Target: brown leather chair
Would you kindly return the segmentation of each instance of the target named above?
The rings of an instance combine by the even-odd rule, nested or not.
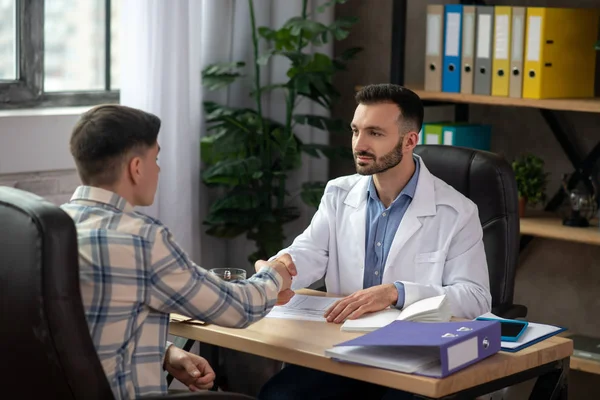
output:
[[[518,264],[520,228],[518,212],[518,193],[513,170],[505,159],[494,153],[459,147],[439,145],[421,145],[416,147],[415,154],[420,156],[431,173],[444,181],[471,200],[477,205],[483,230],[483,239],[489,271],[492,300],[492,313],[507,318],[524,318],[527,314],[527,307],[513,303],[516,270]]]
[[[114,398],[91,339],[84,313],[79,284],[77,235],[72,219],[57,206],[33,194],[8,187],[0,187],[0,325],[2,329],[0,348],[2,371],[0,375],[2,397],[8,392],[20,392],[19,397],[93,400]],[[251,399],[243,395],[205,391],[172,396],[167,398],[230,399]]]

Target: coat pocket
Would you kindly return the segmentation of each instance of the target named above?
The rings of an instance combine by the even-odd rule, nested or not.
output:
[[[428,285],[442,285],[442,280],[446,254],[444,251],[436,251],[434,252],[420,253],[415,256],[415,279],[417,283]]]
[[[420,263],[434,263],[441,262],[445,261],[445,252],[440,250],[440,251],[421,253],[417,254],[415,258],[415,263],[419,264]]]

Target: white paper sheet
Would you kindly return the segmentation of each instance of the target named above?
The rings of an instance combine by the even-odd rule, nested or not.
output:
[[[288,303],[282,306],[275,306],[265,317],[301,320],[320,321],[325,322],[326,320],[323,316],[325,312],[335,301],[339,300],[339,298],[333,297],[325,297],[296,294]]]

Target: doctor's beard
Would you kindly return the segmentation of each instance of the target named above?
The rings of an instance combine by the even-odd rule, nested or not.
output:
[[[376,159],[374,154],[363,151],[357,152],[354,153],[354,160],[357,173],[361,175],[372,175],[384,172],[398,165],[403,159],[402,149],[403,141],[403,137],[402,137],[396,147],[388,153]],[[368,165],[360,165],[357,160],[357,156],[366,157],[370,157],[374,162]]]

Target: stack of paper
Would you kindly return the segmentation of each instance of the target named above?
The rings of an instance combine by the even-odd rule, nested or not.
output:
[[[387,325],[396,320],[423,322],[448,322],[451,318],[451,310],[445,294],[418,301],[408,306],[402,310],[391,308],[377,312],[366,314],[357,319],[345,321],[341,328],[342,331],[351,331],[370,332]]]

